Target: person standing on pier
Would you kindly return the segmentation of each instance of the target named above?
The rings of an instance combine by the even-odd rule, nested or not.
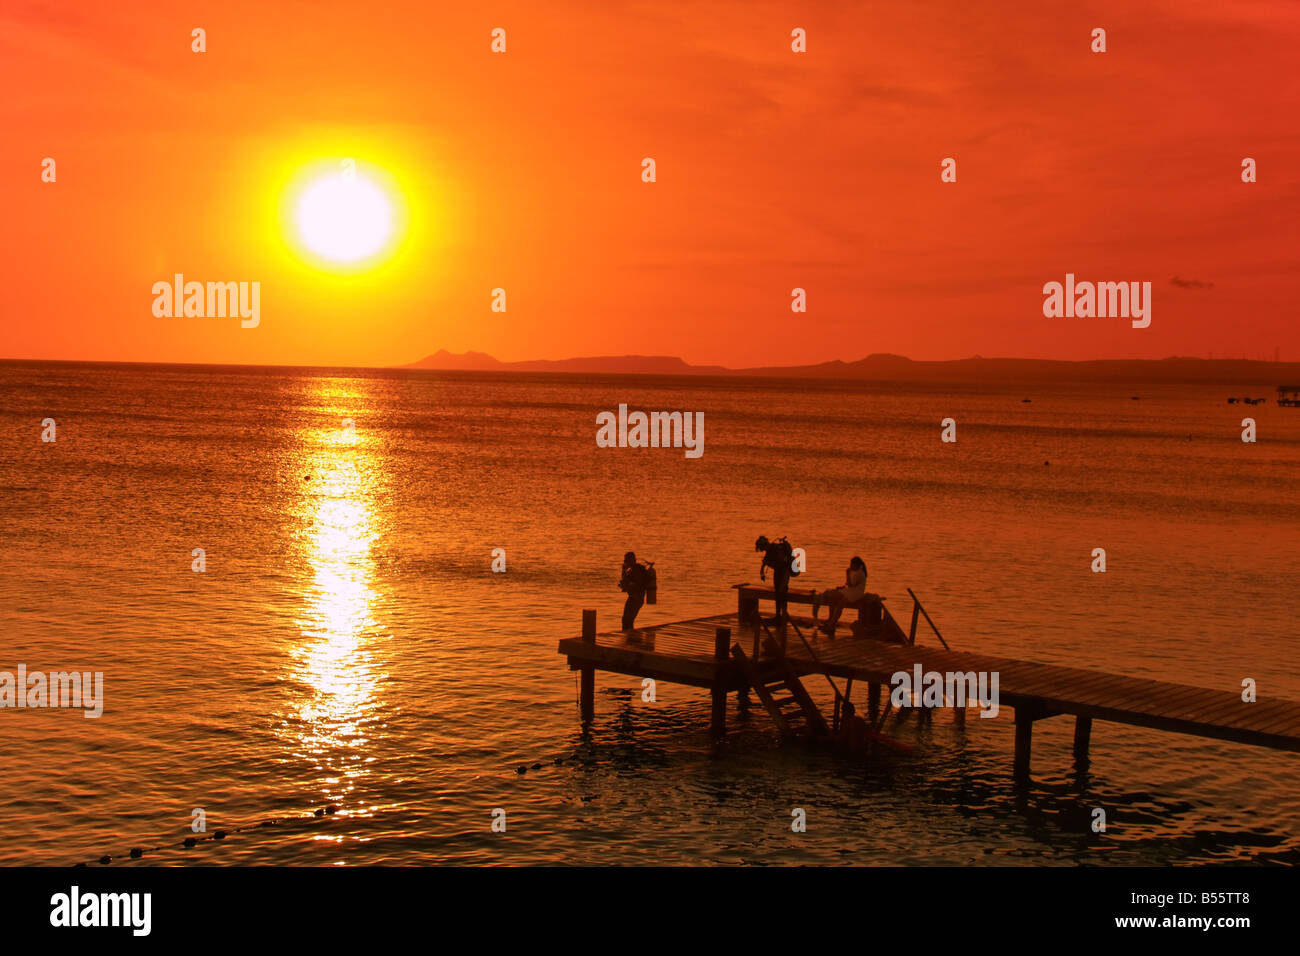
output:
[[[754,549],[764,555],[760,565],[760,580],[765,580],[766,569],[770,567],[773,571],[773,585],[776,613],[771,623],[778,624],[787,618],[787,600],[793,560],[793,549],[785,538],[772,542],[765,536],[759,536]]]
[[[622,619],[622,630],[633,631],[635,619],[645,601],[647,584],[645,567],[638,562],[634,552],[628,551],[624,557],[619,588],[627,593]]]

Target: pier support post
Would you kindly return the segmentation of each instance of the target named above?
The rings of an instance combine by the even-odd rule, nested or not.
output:
[[[1087,762],[1089,758],[1090,740],[1092,725],[1092,718],[1083,716],[1077,716],[1074,733],[1073,754],[1077,762]]]
[[[726,700],[730,674],[730,660],[731,632],[729,628],[719,627],[715,629],[715,668],[712,698],[711,733],[715,739],[726,735]]]
[[[840,731],[842,724],[842,716],[847,716],[847,707],[842,710],[841,703],[841,696],[837,693],[835,703],[833,730],[836,734]],[[853,678],[848,676],[842,697],[843,703],[846,705],[851,702],[853,683]]]
[[[584,725],[590,723],[594,718],[594,690],[595,670],[594,666],[585,665],[581,668],[580,691],[580,698],[581,718]],[[596,609],[584,609],[582,620],[582,643],[594,647],[596,643]]]
[[[1017,707],[1015,711],[1015,741],[1014,776],[1017,781],[1026,781],[1029,777],[1033,720],[1038,716],[1028,708]]]
[[[964,700],[959,704],[954,700],[954,724],[959,729],[965,729],[966,724],[967,706],[967,702]]]
[[[756,663],[759,659],[761,653],[760,638],[761,626],[759,616],[759,603],[757,598],[749,597],[743,591],[738,591],[738,628],[742,629],[751,625],[753,629],[753,648],[751,656]]]
[[[874,728],[879,716],[881,683],[873,682],[869,682],[868,687],[868,713],[869,721]]]

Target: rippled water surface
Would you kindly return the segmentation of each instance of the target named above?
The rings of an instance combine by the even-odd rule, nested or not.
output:
[[[1300,860],[1300,756],[1097,723],[1088,774],[1070,765],[1070,720],[1042,721],[1034,734],[1034,784],[1022,792],[1011,785],[1012,710],[958,732],[947,717],[895,730],[917,752],[864,763],[777,746],[761,708],[732,721],[726,745],[709,747],[707,693],[660,683],[656,703],[642,702],[639,679],[599,674],[594,732],[581,738],[574,680],[555,643],[578,632],[582,607],[597,607],[601,628],[618,623],[617,564],[628,547],[657,561],[661,594],[643,624],[732,610],[731,584],[756,576],[755,535],[784,533],[808,550],[809,582],[837,584],[847,556],[866,558],[872,586],[901,611],[913,586],[953,646],[1232,690],[1251,676],[1264,694],[1300,700],[1295,594],[1300,522],[1300,410],[1253,406],[1262,440],[1244,445],[1232,389],[1163,387],[920,387],[728,380],[4,363],[0,365],[0,606],[4,669],[103,671],[105,714],[94,721],[73,710],[0,710],[0,863],[70,863],[155,845],[144,863],[1115,863]],[[705,454],[595,447],[595,414],[618,406],[705,412]],[[213,831],[286,816],[305,819],[179,850],[197,807]],[[957,419],[958,443],[939,442],[939,421]],[[1090,572],[1094,547],[1107,549],[1107,574]],[[1107,809],[1106,834],[1090,832],[1093,807]],[[807,811],[808,833],[790,832],[793,807]],[[493,548],[506,549],[507,573],[491,573]],[[42,419],[56,419],[57,442],[40,441]],[[490,831],[494,809],[506,811],[507,833]],[[205,573],[190,569],[197,548],[206,553]]]

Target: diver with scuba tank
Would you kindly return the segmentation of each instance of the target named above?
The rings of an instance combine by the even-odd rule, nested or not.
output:
[[[628,551],[624,557],[619,587],[627,594],[622,619],[622,630],[627,631],[633,630],[636,616],[645,603],[655,604],[657,600],[657,576],[651,561],[638,561],[634,552]]]

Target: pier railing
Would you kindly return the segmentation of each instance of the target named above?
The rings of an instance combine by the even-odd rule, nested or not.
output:
[[[907,591],[914,601],[908,643],[915,646],[918,624],[918,616],[922,614],[946,651],[951,649],[926,611],[914,591],[909,587]]]

